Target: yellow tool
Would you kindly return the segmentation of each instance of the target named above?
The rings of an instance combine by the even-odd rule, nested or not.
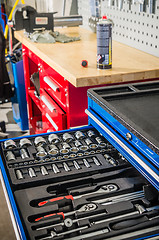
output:
[[[8,22],[9,21],[12,19],[12,15],[15,9],[19,2],[19,0],[16,0],[16,1],[12,9],[8,18]],[[7,40],[8,32],[8,25],[6,25],[5,31],[4,35]],[[24,0],[21,0],[22,4],[25,4]]]

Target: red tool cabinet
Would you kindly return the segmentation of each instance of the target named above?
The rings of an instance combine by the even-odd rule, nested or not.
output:
[[[57,131],[67,129],[73,127],[87,124],[87,117],[85,113],[85,109],[87,108],[87,91],[89,87],[84,87],[76,88],[63,77],[25,46],[23,44],[23,52],[24,70],[26,89],[26,93],[28,105],[29,119],[30,128],[31,134],[37,134],[46,132],[51,131]],[[36,72],[39,72],[40,86],[40,98],[37,97],[35,93],[35,88],[33,84],[30,79],[31,75]]]

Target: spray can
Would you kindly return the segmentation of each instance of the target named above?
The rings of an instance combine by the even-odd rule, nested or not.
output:
[[[97,68],[102,69],[108,69],[112,68],[112,22],[105,16],[103,16],[101,20],[97,23]]]

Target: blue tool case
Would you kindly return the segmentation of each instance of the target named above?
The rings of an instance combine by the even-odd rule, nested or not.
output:
[[[159,133],[157,105],[159,98],[159,81],[153,81],[137,84],[112,86],[101,88],[88,89],[88,109],[86,110],[89,120],[88,126],[62,131],[29,136],[1,141],[1,156],[0,160],[1,172],[1,179],[11,216],[17,239],[41,240],[50,239],[60,240],[64,239],[75,240],[96,240],[100,239],[115,240],[159,239],[159,178],[158,173],[159,157],[158,152]]]

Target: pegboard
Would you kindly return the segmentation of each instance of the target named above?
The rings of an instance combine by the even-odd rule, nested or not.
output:
[[[151,0],[145,4],[141,4],[143,0],[133,1],[124,1],[120,0],[120,1],[103,0],[99,0],[100,6],[100,10],[101,16],[105,15],[114,22],[113,31],[113,40],[115,40],[148,53],[153,55],[159,57],[159,0],[155,1],[154,9],[150,4]],[[93,14],[91,5],[98,1],[92,0],[88,1],[82,0],[78,0],[78,8],[79,14],[83,15],[83,26],[88,29],[90,29],[89,24],[89,19]]]

